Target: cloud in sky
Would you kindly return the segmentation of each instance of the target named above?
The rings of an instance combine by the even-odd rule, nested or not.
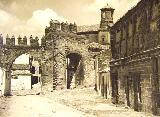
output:
[[[50,23],[48,22],[52,19],[57,20],[61,21],[59,22],[65,21],[67,20],[57,15],[57,13],[52,10],[48,8],[44,10],[40,10],[34,11],[32,17],[27,21],[27,25],[32,27],[33,29],[38,28],[43,28],[44,31],[45,26],[46,26]]]
[[[19,34],[20,35],[23,36],[25,35],[29,37],[30,35],[42,37],[44,33],[45,26],[49,25],[49,24],[50,19],[56,19],[60,21],[66,21],[65,17],[66,18],[71,21],[75,21],[78,24],[83,25],[87,25],[96,24],[100,23],[100,8],[104,7],[107,3],[112,7],[115,9],[114,17],[114,21],[115,21],[121,17],[126,13],[128,9],[132,9],[130,8],[135,5],[140,1],[138,0],[79,0],[81,1],[73,0],[63,0],[65,1],[57,0],[41,0],[41,2],[38,0],[3,0],[1,1],[0,2],[0,33],[2,33],[4,37],[8,34],[11,36],[14,34],[17,38]],[[18,61],[22,60],[23,62],[22,58],[26,58],[27,61],[28,55],[24,55],[18,59]],[[63,16],[59,16],[60,13]]]
[[[33,12],[32,17],[27,20],[28,21],[22,20],[21,20],[14,15],[7,12],[3,10],[0,10],[0,29],[2,29],[2,32],[0,32],[4,35],[8,34],[11,35],[13,34],[17,36],[19,35],[23,35],[31,36],[29,35],[40,36],[40,37],[45,34],[44,33],[45,26],[49,25],[49,21],[52,19],[58,20],[61,21],[65,21],[67,20],[57,15],[57,13],[51,9],[48,8],[44,10],[37,10]]]
[[[7,33],[11,35],[13,34],[17,36],[20,35],[24,36],[25,35],[30,36],[28,35],[40,36],[40,37],[45,34],[44,33],[45,26],[49,24],[50,19],[56,19],[62,21],[66,21],[65,17],[71,21],[72,20],[76,22],[80,25],[86,25],[96,24],[100,23],[100,9],[108,3],[109,5],[115,9],[114,17],[114,21],[115,21],[124,15],[127,11],[129,9],[139,1],[140,0],[83,0],[80,2],[78,2],[74,0],[69,0],[75,7],[68,6],[67,1],[63,1],[57,2],[59,0],[46,0],[49,2],[44,2],[44,0],[42,0],[42,4],[35,1],[30,0],[24,1],[15,0],[12,2],[7,1],[9,6],[5,5],[0,2],[0,30],[3,35],[6,35]],[[32,6],[33,2],[38,4],[33,5]],[[63,16],[59,16],[59,14],[63,14]],[[27,6],[31,5],[31,7]],[[27,20],[26,18],[25,16],[27,16]],[[87,3],[85,2],[88,1]]]

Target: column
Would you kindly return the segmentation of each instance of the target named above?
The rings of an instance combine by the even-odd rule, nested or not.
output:
[[[5,73],[5,82],[4,80],[5,84],[4,91],[4,95],[7,96],[11,95],[11,70],[6,70]]]

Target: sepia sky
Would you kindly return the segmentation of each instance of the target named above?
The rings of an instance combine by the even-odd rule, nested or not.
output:
[[[13,35],[23,35],[21,36],[28,35],[26,36],[32,35],[36,36],[36,35],[40,36],[44,35],[44,30],[45,26],[49,23],[50,19],[57,19],[61,21],[76,22],[77,25],[86,25],[99,24],[100,20],[100,9],[108,3],[109,5],[115,9],[114,20],[115,21],[125,14],[127,10],[136,5],[139,0],[0,0],[0,34],[1,32],[5,38],[6,33],[7,34]]]

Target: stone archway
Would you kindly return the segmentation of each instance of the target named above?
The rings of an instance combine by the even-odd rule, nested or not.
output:
[[[41,51],[40,46],[35,47],[27,46],[8,46],[4,45],[2,49],[3,49],[3,56],[1,57],[1,61],[0,65],[5,71],[4,89],[4,95],[11,95],[11,71],[12,65],[16,58],[17,58],[23,54],[27,53],[31,54],[35,53],[39,53],[39,55],[41,55],[40,53]]]
[[[67,63],[66,72],[66,79],[67,89],[74,88],[77,86],[82,84],[84,77],[84,70],[82,60],[82,56],[80,54],[76,53],[69,53],[66,57],[66,65]]]

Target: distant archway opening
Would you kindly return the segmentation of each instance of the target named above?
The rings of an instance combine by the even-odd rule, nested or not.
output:
[[[82,85],[84,77],[84,68],[82,60],[82,56],[80,54],[76,53],[71,53],[66,56],[66,61],[67,65],[66,72],[67,89],[74,88],[79,85]]]
[[[17,93],[17,91],[19,92],[21,90],[30,90],[35,87],[40,87],[40,65],[37,59],[33,58],[35,57],[30,55],[31,54],[25,53],[27,54],[23,54],[14,59],[14,61],[11,65],[11,90],[12,94]]]

